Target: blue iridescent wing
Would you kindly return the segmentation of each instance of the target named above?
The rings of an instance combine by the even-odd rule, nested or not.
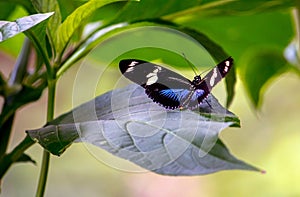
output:
[[[166,108],[173,109],[180,107],[182,107],[184,103],[188,102],[187,99],[190,98],[193,93],[191,90],[191,81],[180,75],[170,70],[155,64],[150,63],[142,60],[130,59],[120,60],[119,66],[122,73],[125,77],[138,84],[145,88],[145,91],[149,98],[151,98],[154,102],[158,103]]]
[[[177,107],[182,107],[184,104],[185,103],[189,101],[189,98],[192,93],[190,90],[184,89],[162,89],[157,91],[155,90],[150,90],[152,91],[147,90],[146,88],[146,93],[149,91],[148,95],[149,97],[153,99],[153,101],[158,103],[162,105],[167,108],[172,109],[179,108]]]

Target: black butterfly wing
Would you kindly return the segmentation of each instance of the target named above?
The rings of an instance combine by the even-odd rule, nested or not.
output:
[[[213,87],[225,77],[233,66],[233,58],[230,57],[225,60],[221,62],[216,66],[203,78],[199,84],[200,85],[196,85],[196,89],[191,99],[191,103],[194,102],[194,99],[197,99],[199,104],[200,103],[207,97],[207,96],[211,91]]]
[[[193,93],[191,90],[191,81],[180,75],[170,70],[155,64],[150,63],[142,60],[131,59],[121,60],[119,66],[122,73],[125,77],[138,84],[145,88],[146,93],[153,101],[158,103],[167,108],[174,109],[182,106],[188,102]]]
[[[172,71],[155,64],[150,63],[142,60],[129,59],[120,61],[119,66],[121,71],[123,75],[132,81],[140,85],[145,88],[146,94],[155,102],[159,103],[165,107],[173,109],[180,107],[194,108],[198,106],[208,95],[213,87],[227,75],[233,65],[233,59],[230,57],[220,63],[215,67],[201,80],[197,82],[194,78],[193,82],[192,82],[184,77]],[[200,80],[200,76],[198,76]]]

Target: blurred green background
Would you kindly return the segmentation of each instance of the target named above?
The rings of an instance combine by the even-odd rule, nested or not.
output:
[[[229,128],[223,131],[220,137],[235,156],[266,171],[265,174],[243,171],[226,171],[204,176],[186,177],[172,177],[157,175],[151,172],[135,173],[118,170],[120,166],[124,165],[126,169],[139,169],[128,162],[117,159],[105,152],[80,143],[74,144],[60,157],[51,157],[49,176],[46,191],[46,196],[173,196],[185,196],[189,197],[208,196],[300,196],[300,189],[298,185],[300,181],[300,158],[298,152],[300,148],[299,116],[300,106],[299,76],[290,72],[273,79],[268,85],[260,112],[254,109],[239,78],[236,88],[236,95],[230,110],[240,117],[242,128]],[[180,55],[183,52],[191,62],[195,64],[202,71],[213,66],[214,62],[202,48],[185,38],[181,41],[178,37],[165,36],[169,33],[153,30],[153,34],[161,34],[161,36],[147,37],[146,32],[130,33],[119,35],[106,41],[95,49],[84,61],[68,70],[59,81],[55,111],[57,116],[90,99],[114,88],[123,86],[131,82],[124,80],[119,82],[121,75],[115,64],[109,65],[113,59],[127,50],[138,46],[151,48],[146,52],[137,51],[126,54],[122,57],[136,56],[148,58],[160,58],[170,65],[175,65],[177,70],[189,78],[193,78],[193,73],[183,60],[173,59],[172,54],[150,49],[165,44]],[[271,49],[282,49],[293,39],[293,31],[290,10],[285,11],[262,13],[263,14],[225,17],[213,17],[200,20],[190,21],[187,25],[195,27],[219,44],[234,58],[238,69],[242,67],[242,59],[254,50],[260,51],[266,48]],[[39,145],[35,145],[27,151],[37,162],[37,166],[30,164],[16,164],[9,170],[2,183],[2,196],[31,196],[35,193],[42,153],[42,149]],[[12,148],[25,137],[24,130],[41,127],[45,123],[46,99],[46,92],[38,102],[30,104],[18,111],[10,146]],[[8,75],[11,70],[22,43],[23,35],[17,37],[0,44],[1,71]],[[212,92],[224,105],[226,98],[224,84],[220,83]],[[114,168],[105,164],[105,161],[119,162]],[[12,18],[22,14],[22,10],[18,10]],[[91,76],[95,76],[96,83],[91,80]],[[93,154],[100,155],[102,161]]]

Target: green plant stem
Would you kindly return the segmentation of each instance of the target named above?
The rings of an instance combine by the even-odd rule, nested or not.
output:
[[[42,164],[40,174],[37,190],[36,195],[36,197],[43,197],[45,192],[46,185],[49,167],[50,157],[50,153],[44,149],[43,154]],[[55,95],[56,85],[56,81],[54,80],[48,80],[48,103],[47,118],[47,122],[53,120],[54,114]]]
[[[8,118],[0,128],[0,142],[1,140],[0,147],[0,160],[4,157],[6,152],[10,136],[13,122],[15,116],[14,112],[13,114],[8,117]]]
[[[36,193],[36,197],[43,197],[45,192],[46,185],[48,173],[49,167],[50,157],[50,153],[44,149],[43,154],[42,164],[40,174],[38,185],[37,191]]]

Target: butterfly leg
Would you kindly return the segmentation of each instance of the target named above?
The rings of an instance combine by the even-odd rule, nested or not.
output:
[[[205,101],[211,109],[213,109],[209,102],[208,102],[206,98]]]
[[[213,109],[213,108],[207,99],[207,98],[202,99],[206,102],[209,107],[207,110],[205,106],[205,108],[204,112],[207,113],[208,117],[210,117],[210,113]],[[203,112],[203,110],[202,112],[200,107],[198,107],[199,111],[199,113]],[[209,109],[210,107],[210,111]]]

